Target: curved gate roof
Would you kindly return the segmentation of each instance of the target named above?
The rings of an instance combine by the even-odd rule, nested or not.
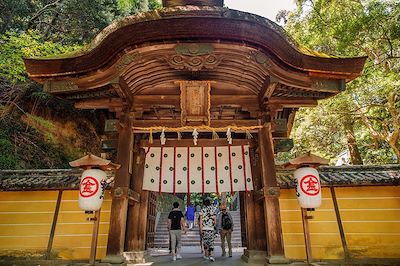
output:
[[[211,93],[211,111],[212,119],[223,119],[240,120],[257,119],[266,108],[277,110],[273,116],[293,120],[296,108],[303,106],[315,106],[318,100],[333,96],[344,89],[345,83],[359,76],[363,68],[365,57],[355,58],[339,58],[313,52],[296,45],[280,26],[265,18],[248,13],[222,7],[222,0],[164,0],[165,8],[127,17],[113,23],[102,31],[87,48],[76,54],[52,58],[29,58],[24,60],[29,77],[45,85],[45,89],[49,92],[76,102],[77,108],[104,108],[117,112],[127,107],[134,112],[136,119],[147,120],[174,119],[180,115],[179,85],[176,81],[187,80],[208,80],[213,81]]]

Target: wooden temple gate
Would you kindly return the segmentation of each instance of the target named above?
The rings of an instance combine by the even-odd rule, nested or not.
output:
[[[144,146],[161,146],[160,133],[165,129],[166,145],[188,145],[193,142],[192,134],[198,133],[198,145],[209,146],[228,146],[227,140],[222,138],[229,128],[233,133],[233,144],[251,144],[250,155],[254,189],[246,195],[242,193],[243,233],[247,248],[243,257],[249,261],[266,260],[268,264],[286,263],[280,216],[279,197],[280,191],[277,184],[274,157],[275,152],[289,150],[292,144],[289,136],[297,108],[317,106],[317,100],[333,96],[345,89],[345,83],[357,77],[362,70],[365,58],[338,58],[322,57],[309,51],[305,55],[293,42],[279,26],[268,20],[251,14],[224,8],[222,0],[167,0],[162,2],[166,8],[129,17],[112,24],[99,34],[86,52],[65,58],[26,59],[25,63],[29,77],[43,84],[47,92],[74,102],[77,109],[106,109],[118,119],[118,145],[117,162],[123,166],[117,171],[112,194],[112,202],[106,261],[122,261],[122,252],[142,254],[154,239],[155,194],[142,189],[145,159]],[[219,132],[221,139],[212,139],[214,134]],[[250,134],[254,135],[252,141],[245,138]],[[154,137],[153,144],[148,140]]]

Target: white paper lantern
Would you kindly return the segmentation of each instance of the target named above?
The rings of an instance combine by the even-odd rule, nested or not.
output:
[[[100,209],[103,201],[104,195],[105,190],[108,185],[106,181],[107,177],[105,172],[99,169],[90,169],[83,172],[81,177],[79,198],[78,202],[80,208],[86,211],[96,211]]]
[[[313,168],[309,167],[304,167],[298,169],[294,171],[294,176],[297,184],[296,189],[296,193],[299,203],[302,208],[317,208],[321,206],[322,199],[321,192],[321,188],[319,175],[317,170]]]

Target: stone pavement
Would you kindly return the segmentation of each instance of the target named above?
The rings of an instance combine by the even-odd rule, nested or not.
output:
[[[168,266],[166,265],[187,266],[206,265],[215,266],[256,266],[254,265],[260,266],[260,264],[245,263],[241,258],[244,248],[233,248],[233,257],[221,257],[222,251],[220,247],[215,247],[216,249],[214,253],[215,262],[204,259],[200,249],[200,247],[192,247],[188,246],[186,247],[182,247],[182,252],[183,260],[172,261],[172,257],[168,254],[168,250],[165,249],[153,250],[150,253],[151,257],[149,257],[147,263],[137,264],[129,264],[129,266]],[[308,264],[302,263],[290,264],[292,265],[300,266]]]

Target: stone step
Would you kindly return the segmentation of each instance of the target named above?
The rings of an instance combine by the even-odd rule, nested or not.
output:
[[[154,242],[154,246],[162,248],[168,248],[169,244],[168,224],[167,219],[168,221],[168,213],[161,213],[158,225],[157,225],[155,237]],[[232,238],[231,242],[234,247],[241,247],[242,243],[241,242],[241,231],[240,227],[241,219],[239,211],[230,212],[235,226],[235,229],[232,234]],[[198,226],[196,220],[193,229],[188,231],[187,234],[182,234],[182,246],[199,246],[200,236],[199,237]],[[215,245],[218,246],[221,244],[219,235],[217,235],[215,239]]]

